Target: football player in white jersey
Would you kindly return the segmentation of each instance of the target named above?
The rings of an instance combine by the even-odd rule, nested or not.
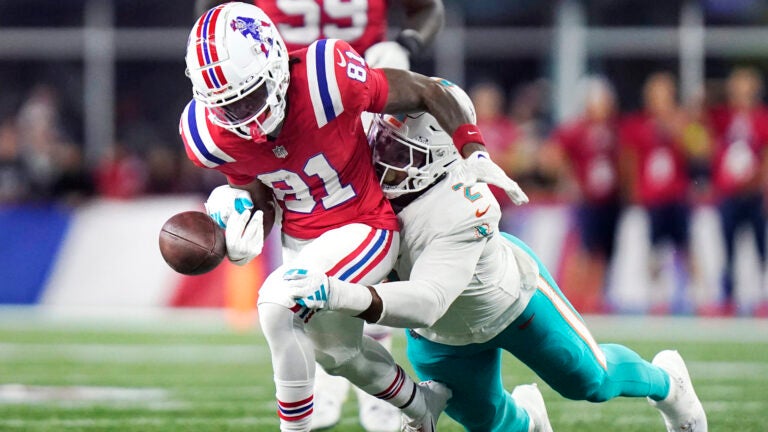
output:
[[[292,279],[288,295],[306,309],[342,311],[370,322],[411,329],[408,333],[408,356],[420,378],[443,382],[454,392],[445,412],[470,431],[551,431],[542,397],[534,386],[519,386],[511,395],[501,386],[501,349],[512,353],[565,398],[601,402],[620,396],[645,397],[660,411],[668,431],[706,432],[707,420],[683,361],[677,351],[660,351],[650,364],[626,346],[596,343],[578,312],[570,304],[540,260],[521,240],[499,231],[500,207],[485,183],[478,183],[466,172],[451,139],[428,113],[399,116],[381,115],[369,134],[375,164],[386,195],[390,198],[401,225],[400,255],[396,269],[403,281],[367,286],[347,283],[310,271],[294,270],[285,278]],[[463,92],[456,92],[471,110]]]

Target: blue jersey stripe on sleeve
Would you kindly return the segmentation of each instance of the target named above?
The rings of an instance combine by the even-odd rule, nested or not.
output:
[[[198,102],[193,100],[190,105],[188,111],[188,119],[189,131],[195,146],[199,151],[201,155],[211,162],[218,164],[224,164],[228,162],[214,155],[208,150],[199,134],[196,121],[196,103]]]
[[[321,40],[317,42],[316,55],[316,63],[318,84],[320,95],[327,121],[329,122],[335,118],[336,116],[328,86],[326,71],[326,63],[325,59],[326,53],[326,46],[327,40]]]

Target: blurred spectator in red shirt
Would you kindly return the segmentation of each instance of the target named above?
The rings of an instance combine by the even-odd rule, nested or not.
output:
[[[469,92],[470,97],[475,107],[477,118],[477,123],[483,133],[486,145],[492,155],[501,162],[507,158],[518,135],[518,130],[511,118],[505,115],[505,97],[501,87],[492,82],[483,82],[472,87]]]
[[[692,192],[695,202],[708,201],[711,190],[711,173],[710,164],[714,139],[707,111],[707,99],[704,91],[699,91],[685,103],[682,136],[682,143],[688,163],[688,174],[692,184]]]
[[[619,196],[618,155],[618,131],[615,94],[610,84],[605,79],[594,77],[583,81],[581,88],[582,113],[575,119],[564,124],[556,129],[540,154],[540,168],[557,179],[558,184],[565,186],[566,193],[576,200],[577,225],[581,237],[582,251],[579,258],[578,271],[568,289],[572,299],[579,299],[577,309],[591,312],[604,311],[602,290],[606,281],[606,269],[613,255],[616,232],[621,208]]]
[[[96,189],[99,194],[107,198],[128,199],[138,197],[146,191],[147,170],[144,162],[135,154],[131,152],[121,143],[116,143],[110,153],[99,163],[95,173]]]
[[[709,307],[703,312],[730,315],[735,312],[733,279],[734,259],[734,243],[737,231],[746,224],[751,228],[763,267],[766,261],[766,219],[763,192],[768,176],[768,165],[766,161],[768,142],[768,109],[760,102],[763,83],[759,74],[754,68],[735,68],[729,77],[726,86],[727,103],[712,110],[711,119],[715,135],[715,150],[712,166],[713,184],[718,203],[718,207],[725,244],[726,264],[724,271],[722,300],[717,304]]]
[[[473,86],[469,91],[469,95],[475,107],[477,118],[477,124],[482,131],[486,146],[493,159],[511,176],[515,176],[514,155],[514,149],[515,141],[518,137],[518,131],[513,121],[505,115],[505,96],[500,86],[495,83],[488,81]],[[506,204],[511,202],[504,192],[492,187],[494,194],[501,203]]]
[[[683,295],[687,290],[689,276],[693,276],[693,266],[688,254],[690,209],[688,199],[689,180],[687,176],[688,169],[681,141],[684,118],[676,102],[676,86],[673,76],[668,73],[655,73],[646,80],[643,91],[644,110],[640,112],[629,115],[622,121],[620,136],[621,167],[623,171],[627,196],[631,203],[641,205],[649,215],[651,244],[655,249],[667,240],[675,247],[675,269],[684,267],[686,271],[676,273],[676,292],[673,299],[662,299],[659,295],[651,296],[651,311],[656,312],[667,312],[671,306],[681,311],[689,305],[672,303],[684,303]],[[651,271],[654,281],[658,282],[661,268],[658,253],[651,253]]]
[[[520,86],[514,93],[510,109],[510,115],[518,131],[510,156],[506,162],[511,175],[523,188],[529,196],[535,197],[550,193],[552,188],[550,183],[551,179],[543,177],[538,169],[538,156],[545,138],[547,102],[549,98],[549,86],[547,81],[540,79]]]

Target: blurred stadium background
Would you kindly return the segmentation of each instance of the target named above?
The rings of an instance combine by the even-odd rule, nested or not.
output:
[[[267,347],[255,327],[254,307],[258,283],[279,263],[279,239],[272,235],[263,255],[245,268],[223,264],[208,275],[182,278],[165,265],[156,246],[160,225],[175,212],[197,208],[223,177],[197,168],[187,161],[178,134],[178,116],[191,95],[183,61],[185,41],[193,20],[192,1],[106,0],[0,0],[0,256],[0,430],[46,431],[101,430],[275,430]],[[414,63],[413,70],[447,78],[464,86],[473,98],[493,156],[530,193],[532,204],[516,209],[507,201],[503,228],[519,236],[539,252],[599,338],[629,343],[646,356],[676,345],[688,359],[713,430],[765,431],[768,400],[764,390],[768,375],[768,297],[763,237],[755,244],[753,228],[739,223],[728,235],[735,237],[732,302],[723,293],[727,237],[721,228],[724,201],[739,194],[718,184],[715,174],[725,133],[718,120],[733,107],[733,81],[743,77],[757,113],[766,108],[761,84],[768,66],[768,3],[756,0],[721,0],[649,2],[636,0],[548,1],[446,0],[446,25],[426,57]],[[582,116],[592,83],[609,83],[615,93],[615,114],[608,125],[617,137],[628,137],[623,120],[648,110],[646,85],[659,77],[672,77],[662,90],[673,95],[663,116],[684,159],[685,182],[671,200],[691,210],[683,228],[662,217],[660,224],[690,232],[686,248],[651,242],[651,204],[638,197],[631,179],[613,179],[620,220],[609,240],[616,247],[609,258],[585,250],[580,240],[583,204],[590,202],[564,144],[568,124]],[[556,429],[592,431],[617,427],[636,431],[659,430],[660,422],[652,408],[632,400],[596,406],[566,402],[547,388],[545,395]],[[750,196],[760,197],[748,211],[765,228],[763,196],[768,186],[768,163],[737,163],[737,172],[755,172]],[[768,115],[759,114],[750,127],[757,146],[768,146]],[[505,373],[509,385],[535,378],[515,364]],[[349,406],[340,431],[358,430]],[[392,9],[393,33],[403,18]],[[445,419],[444,430],[460,430]]]

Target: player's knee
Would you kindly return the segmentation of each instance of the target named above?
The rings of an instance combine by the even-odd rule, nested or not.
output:
[[[605,400],[602,395],[601,389],[606,378],[606,374],[601,368],[587,367],[587,365],[582,364],[565,373],[561,377],[557,379],[558,383],[552,386],[560,395],[568,399],[575,400],[584,400],[592,402],[601,402]]]
[[[315,351],[316,362],[330,375],[337,376],[346,376],[347,371],[350,369],[357,360],[361,353],[359,349],[346,349],[344,353],[327,353]]]
[[[608,399],[604,395],[602,391],[604,377],[599,377],[591,375],[581,374],[568,376],[567,384],[554,388],[560,395],[568,399],[575,400],[584,400],[592,402],[602,402]]]
[[[289,336],[292,329],[291,322],[294,316],[293,312],[279,305],[271,303],[266,303],[258,305],[258,316],[261,329],[268,341],[277,340]]]
[[[287,308],[293,307],[295,303],[287,294],[286,296],[285,282],[282,277],[282,271],[278,269],[267,277],[259,291],[258,300],[259,309],[266,304],[275,304]]]

